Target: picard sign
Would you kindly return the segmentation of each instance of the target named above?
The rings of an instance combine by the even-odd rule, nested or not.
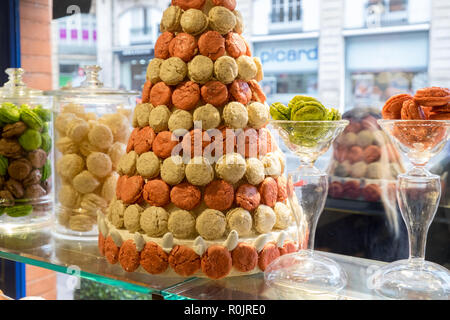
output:
[[[284,72],[307,71],[317,71],[318,67],[318,44],[317,40],[306,40],[298,41],[278,41],[259,43],[254,43],[255,55],[261,59],[265,72]]]

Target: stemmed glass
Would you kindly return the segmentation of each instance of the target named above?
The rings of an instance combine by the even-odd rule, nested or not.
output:
[[[382,296],[393,299],[450,299],[450,275],[449,270],[437,264],[425,260],[425,249],[428,230],[438,208],[441,194],[440,177],[431,173],[425,168],[426,164],[444,148],[449,137],[450,121],[442,120],[379,120],[378,122],[382,128],[392,139],[397,149],[401,151],[413,163],[413,168],[406,173],[398,176],[397,187],[397,198],[401,213],[407,228],[409,240],[409,259],[397,261],[387,265],[375,272],[368,280],[368,285]]]
[[[328,190],[328,175],[314,166],[315,161],[329,149],[333,142],[343,131],[350,122],[346,120],[339,121],[271,121],[272,126],[277,129],[286,146],[299,157],[301,164],[297,170],[288,174],[288,200],[295,217],[298,229],[300,251],[282,256],[271,263],[265,270],[265,280],[268,285],[279,290],[299,290],[311,294],[327,294],[339,291],[346,285],[347,277],[345,273],[336,262],[314,251],[314,240],[317,223],[326,201]]]

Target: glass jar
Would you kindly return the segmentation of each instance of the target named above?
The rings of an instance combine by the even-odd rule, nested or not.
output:
[[[9,76],[9,80],[0,90],[0,125],[1,129],[0,150],[0,239],[2,243],[6,241],[5,236],[19,233],[22,235],[37,232],[50,226],[52,221],[53,194],[52,190],[53,182],[53,152],[52,143],[53,129],[52,104],[52,98],[45,96],[42,91],[31,89],[26,86],[22,79],[25,72],[22,68],[10,68],[5,71]]]
[[[86,78],[80,87],[64,89],[46,93],[55,96],[55,146],[56,200],[55,211],[57,219],[55,230],[57,235],[64,238],[89,239],[98,236],[97,221],[97,214],[104,214],[110,202],[115,195],[115,188],[118,176],[115,170],[121,157],[126,151],[126,145],[131,129],[131,118],[138,93],[104,88],[98,77],[101,69],[99,66],[85,66]]]

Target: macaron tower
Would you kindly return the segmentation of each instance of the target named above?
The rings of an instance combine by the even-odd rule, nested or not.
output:
[[[265,95],[258,82],[264,78],[260,59],[252,57],[250,48],[243,36],[243,20],[234,0],[173,0],[171,6],[163,13],[160,36],[155,45],[155,58],[149,63],[146,82],[142,94],[142,103],[135,107],[133,119],[133,130],[127,144],[126,153],[120,160],[117,167],[119,175],[115,197],[108,208],[106,216],[99,216],[99,250],[111,264],[119,263],[126,272],[140,272],[170,276],[197,276],[215,279],[259,272],[280,255],[295,251],[298,247],[295,223],[287,201],[287,182],[283,175],[285,166],[284,157],[266,127],[270,117]]]

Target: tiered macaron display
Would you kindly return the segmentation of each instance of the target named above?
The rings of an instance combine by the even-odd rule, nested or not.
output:
[[[333,160],[330,165],[329,169],[331,181],[329,192],[329,196],[336,198],[376,202],[381,200],[382,194],[382,185],[389,181],[395,182],[397,175],[404,172],[404,168],[398,153],[386,135],[377,124],[377,120],[381,118],[379,109],[365,108],[357,108],[343,114],[343,118],[351,121],[342,135],[335,141],[334,146]]]
[[[18,106],[12,103],[6,102],[1,104],[0,111],[0,125],[1,129],[0,150],[0,196],[1,202],[0,215],[6,214],[12,217],[21,217],[29,215],[33,210],[33,205],[40,205],[42,199],[49,195],[52,189],[51,170],[51,157],[52,141],[50,129],[50,123],[52,116],[51,111],[39,106],[32,106],[25,104]]]
[[[139,270],[153,274],[188,276],[205,276],[215,279],[231,276],[259,272],[278,256],[296,250],[296,233],[290,209],[287,204],[287,184],[284,176],[284,157],[266,127],[270,116],[264,93],[258,83],[263,77],[260,60],[252,57],[248,44],[241,35],[243,28],[242,19],[234,0],[174,0],[169,8],[164,12],[161,24],[162,33],[155,45],[155,58],[149,64],[142,96],[142,103],[136,106],[133,119],[134,129],[128,141],[126,152],[117,165],[119,176],[115,197],[108,209],[107,218],[99,217],[99,249],[111,264],[119,263],[128,273]]]
[[[407,94],[402,94],[391,97],[386,103],[382,110],[383,119],[388,120],[450,120],[450,89],[438,87],[431,87],[418,90],[414,96]],[[402,129],[396,126],[393,133],[395,137],[401,141],[405,145],[417,148],[419,143],[425,149],[433,145],[442,138],[442,135],[445,134],[445,128],[433,126],[427,128],[422,126],[414,127],[410,126],[407,128]]]
[[[72,104],[66,104],[55,118],[55,126],[57,133],[57,138],[55,144],[58,154],[56,162],[56,167],[58,182],[57,198],[60,205],[56,212],[59,224],[73,231],[80,232],[86,232],[92,230],[97,221],[97,214],[98,210],[105,212],[109,203],[114,197],[118,175],[116,171],[121,157],[125,154],[127,141],[130,131],[131,114],[121,113],[109,113],[99,117],[94,112],[86,112],[84,105]]]

